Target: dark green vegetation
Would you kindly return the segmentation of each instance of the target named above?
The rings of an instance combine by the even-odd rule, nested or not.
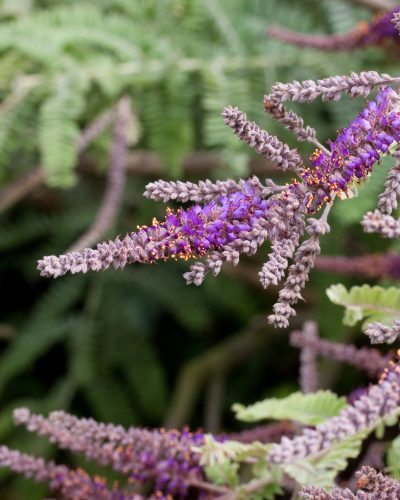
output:
[[[163,424],[201,426],[212,431],[238,429],[229,408],[235,401],[250,403],[267,395],[286,395],[297,388],[297,352],[288,346],[286,333],[274,331],[263,319],[269,312],[278,291],[262,291],[257,282],[257,269],[265,251],[214,279],[210,276],[200,288],[186,286],[181,276],[186,264],[171,263],[148,266],[135,265],[126,270],[66,278],[52,282],[39,277],[35,261],[44,255],[61,253],[77,240],[94,218],[102,198],[111,135],[109,128],[92,143],[86,154],[77,157],[74,145],[80,131],[101,112],[110,109],[121,95],[131,95],[134,115],[128,173],[123,202],[117,222],[105,237],[122,234],[162,213],[164,207],[141,198],[145,183],[158,177],[187,179],[245,177],[252,171],[278,179],[271,166],[253,157],[224,124],[220,114],[225,105],[238,106],[261,125],[293,145],[295,141],[262,111],[262,96],[276,80],[311,79],[369,69],[397,74],[399,53],[383,48],[348,54],[331,54],[285,46],[264,36],[268,24],[277,23],[301,31],[344,33],[370,13],[345,2],[309,0],[248,0],[170,0],[141,2],[137,0],[49,1],[3,0],[0,10],[0,180],[3,187],[32,171],[38,176],[27,195],[0,206],[1,351],[0,356],[0,442],[18,447],[23,439],[24,450],[51,456],[52,449],[43,450],[43,442],[12,428],[10,414],[13,407],[26,405],[39,412],[62,408],[76,414],[127,425],[159,426]],[[323,239],[323,254],[354,254],[385,250],[397,244],[362,234],[358,222],[365,211],[374,208],[377,194],[382,191],[383,176],[379,169],[363,189],[364,195],[334,207],[331,234]],[[356,337],[363,343],[358,328],[343,328],[336,306],[329,303],[324,288],[341,279],[315,270],[294,324],[311,316],[319,321],[322,336],[340,340]],[[363,106],[362,100],[344,100],[341,104],[317,102],[297,109],[318,131],[322,140],[335,135]],[[326,383],[342,394],[364,381],[356,372],[325,364]],[[32,493],[32,485],[8,476],[4,492],[13,490],[18,498],[27,498],[25,487]],[[236,336],[247,348],[230,349],[218,347]],[[300,146],[304,156],[313,152],[308,144]],[[186,369],[182,384],[177,384],[183,365]],[[364,282],[345,280],[346,285]]]

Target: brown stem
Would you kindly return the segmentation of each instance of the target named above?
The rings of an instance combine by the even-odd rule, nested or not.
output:
[[[221,486],[220,486],[203,481],[199,480],[192,480],[189,482],[189,486],[202,490],[207,491],[218,494],[224,494],[228,492],[229,490],[228,488]]]
[[[245,494],[247,499],[250,494],[255,492],[271,483],[272,481],[271,477],[267,476],[262,478],[251,481],[249,483],[242,485],[235,490],[228,492],[226,496],[218,497],[222,500],[231,500],[243,498],[243,494]]]
[[[24,173],[11,183],[0,191],[0,214],[17,203],[32,191],[43,183],[45,177],[43,170],[39,167]]]
[[[272,38],[276,38],[284,43],[295,45],[299,47],[306,47],[328,51],[353,50],[359,47],[361,38],[360,34],[351,33],[340,35],[320,35],[298,32],[287,29],[281,26],[272,26],[267,30],[267,35]]]
[[[390,0],[347,0],[351,3],[357,4],[371,9],[375,11],[390,10],[396,7],[397,3],[396,1]]]
[[[236,500],[237,496],[237,495],[236,491],[232,490],[231,490],[227,492],[227,493],[220,496],[215,499],[218,500]]]
[[[221,423],[222,409],[226,384],[226,380],[225,373],[218,371],[213,376],[209,382],[206,391],[205,410],[204,427],[207,432],[214,434],[218,433],[221,428]]]
[[[45,174],[42,168],[39,166],[31,170],[26,172],[0,191],[0,214],[17,203],[45,181]],[[108,110],[95,118],[93,122],[86,127],[81,133],[76,142],[76,150],[78,155],[82,153],[90,144],[111,122],[113,118],[113,113]]]
[[[78,137],[76,141],[76,149],[78,154],[80,154],[87,149],[90,145],[106,128],[112,124],[115,119],[116,109],[112,108],[107,110],[103,112],[99,115],[90,123],[84,128]],[[126,98],[121,98],[120,102]],[[117,104],[117,108],[121,104]]]
[[[112,225],[117,215],[123,193],[127,159],[127,127],[129,126],[131,110],[130,97],[122,97],[117,104],[115,112],[115,119],[113,134],[113,138],[110,149],[110,153],[107,184],[104,196],[99,210],[91,226],[66,252],[80,251],[90,246],[100,240]],[[105,124],[99,124],[94,130],[88,129],[86,134],[82,134],[81,139],[81,144],[88,144],[98,133],[98,129]],[[107,113],[113,117],[114,113]]]
[[[36,188],[43,184],[45,177],[44,173],[41,167],[37,167],[25,173],[0,191],[0,214],[20,201]],[[137,150],[128,154],[127,159],[126,171],[128,175],[143,175],[156,177],[165,175],[166,170],[159,156],[151,151],[141,150]],[[227,166],[224,162],[217,154],[205,151],[196,151],[184,158],[182,165],[182,169],[185,176],[201,177],[205,177],[217,169],[226,168]],[[249,174],[268,176],[272,174],[276,177],[282,176],[282,173],[274,170],[273,166],[264,160],[252,159],[249,165]],[[90,174],[98,173],[95,160],[89,155],[84,155],[80,160],[78,167],[79,171]]]
[[[14,337],[15,334],[15,330],[14,326],[6,324],[0,324],[0,340],[9,340]]]
[[[252,443],[255,441],[266,443],[279,442],[283,436],[290,438],[294,437],[295,433],[295,430],[293,422],[287,421],[280,421],[278,422],[273,422],[262,425],[238,432],[226,435],[229,440],[238,441],[244,443]]]

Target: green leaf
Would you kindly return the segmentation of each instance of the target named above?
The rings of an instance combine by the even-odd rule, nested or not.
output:
[[[348,459],[357,457],[359,455],[363,441],[369,433],[368,428],[354,435],[335,442],[324,455],[319,454],[317,459],[311,457],[304,459],[292,464],[283,465],[283,470],[295,480],[299,485],[310,485],[327,488],[332,487],[334,480],[338,473],[346,468],[348,464]]]
[[[269,478],[270,480],[269,484],[251,494],[250,499],[253,500],[274,500],[277,495],[283,495],[284,491],[281,485],[283,477],[283,471],[281,467],[277,466],[273,466],[264,459],[255,463],[252,468],[252,471],[255,478],[264,479]]]
[[[205,435],[204,444],[200,447],[195,449],[201,453],[200,463],[205,466],[209,466],[213,467],[216,464],[222,464],[227,461],[234,461],[238,462],[243,461],[249,457],[253,458],[257,457],[261,459],[265,457],[273,444],[265,444],[257,441],[247,444],[235,441],[229,441],[220,442],[215,440],[213,436],[209,435]]]
[[[206,466],[205,470],[207,478],[216,485],[234,487],[238,485],[239,481],[238,475],[239,463],[233,463],[226,461],[221,463],[217,463],[212,466]]]
[[[284,495],[284,491],[282,487],[278,484],[277,483],[273,483],[267,485],[261,489],[251,494],[249,498],[252,500],[274,500],[277,496],[278,495]]]
[[[391,446],[388,451],[387,456],[387,460],[388,470],[392,476],[399,480],[400,478],[400,435],[393,440]]]
[[[329,418],[337,415],[346,403],[344,398],[340,398],[330,391],[326,390],[317,392],[312,394],[305,394],[297,392],[285,398],[279,399],[275,398],[267,399],[249,406],[245,407],[239,404],[234,404],[233,409],[236,413],[236,418],[243,421],[250,422],[266,419],[287,420],[294,420],[307,425],[315,425]]]
[[[400,289],[392,287],[386,289],[379,286],[368,286],[370,285],[355,286],[348,290],[341,284],[336,284],[328,288],[326,292],[330,300],[334,303],[346,307],[343,322],[345,325],[352,326],[362,319],[366,320],[363,325],[364,329],[368,323],[375,322],[380,322],[387,325],[391,325],[395,319],[400,319]]]

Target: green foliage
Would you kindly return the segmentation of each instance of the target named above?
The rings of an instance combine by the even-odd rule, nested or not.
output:
[[[263,459],[271,446],[270,444],[264,444],[256,441],[250,444],[241,443],[237,441],[227,440],[223,442],[216,441],[211,435],[206,435],[205,438],[204,443],[199,450],[201,450],[201,464],[209,467],[213,467],[218,464],[223,464],[228,461],[233,461],[240,462],[244,461],[249,457],[256,457]]]
[[[233,441],[217,442],[211,436],[207,437],[201,449],[202,454],[201,463],[211,469],[210,479],[217,481],[221,484],[228,484],[228,477],[235,482],[237,477],[237,464],[244,463],[251,461],[254,465],[252,470],[253,478],[248,482],[237,486],[236,491],[239,499],[242,492],[252,491],[252,482],[255,482],[257,477],[261,477],[264,484],[278,486],[283,473],[292,477],[298,486],[307,485],[312,485],[316,487],[330,488],[334,486],[337,475],[348,467],[349,460],[359,456],[363,442],[374,430],[376,431],[385,426],[392,426],[397,422],[400,414],[400,408],[394,408],[390,413],[374,422],[370,427],[366,427],[355,434],[333,441],[322,450],[303,458],[293,458],[291,462],[272,467],[266,460],[270,446],[256,442],[245,444]],[[390,451],[390,464],[397,464],[397,443],[395,440]],[[257,498],[268,498],[268,491],[263,492],[260,485]],[[335,402],[342,408],[345,403],[336,398]],[[299,420],[295,415],[297,409],[293,408],[292,420]],[[305,405],[300,399],[299,406]],[[319,421],[329,420],[329,416]],[[392,469],[397,470],[397,466],[392,465]],[[306,418],[303,422],[308,423]]]
[[[240,487],[240,475],[239,464],[235,462],[223,461],[225,462],[216,463],[212,466],[205,466],[206,475],[208,480],[219,486],[223,486],[236,489],[236,498],[245,500],[247,498],[254,500],[273,500],[276,495],[283,494],[284,490],[280,485],[284,473],[280,467],[268,467],[264,461],[260,459],[252,468],[252,472],[256,481],[260,478],[267,483],[265,486],[258,488],[250,494]]]
[[[400,479],[400,436],[399,436],[393,440],[389,449],[387,453],[387,469],[390,474],[397,479]]]
[[[18,140],[19,109],[28,105],[26,118],[32,125],[33,153],[38,156],[46,171],[48,185],[69,188],[74,181],[73,167],[76,162],[75,142],[79,130],[94,110],[101,111],[125,92],[133,95],[133,106],[138,116],[143,139],[139,146],[152,149],[160,155],[170,176],[179,176],[182,158],[198,146],[216,148],[224,152],[231,172],[245,173],[250,151],[236,140],[223,124],[219,113],[228,104],[242,106],[254,119],[261,116],[261,96],[281,71],[284,76],[290,69],[293,78],[302,78],[305,67],[309,78],[334,73],[338,58],[334,55],[327,60],[322,54],[281,45],[265,37],[265,27],[271,19],[299,29],[298,19],[302,19],[304,29],[313,25],[313,21],[303,14],[307,7],[289,1],[249,2],[245,5],[239,1],[202,2],[198,0],[169,0],[160,4],[107,0],[99,2],[70,0],[70,2],[52,2],[42,8],[42,2],[21,2],[11,8],[11,2],[4,2],[0,8],[0,15],[3,19],[0,37],[0,89],[12,104],[0,115],[0,149],[2,153],[2,166],[6,170],[12,159],[13,143]],[[359,11],[348,5],[332,6],[328,3],[314,11],[326,17],[326,29],[359,18]],[[278,126],[270,124],[271,131],[280,130]]]
[[[64,187],[70,186],[75,178],[73,171],[77,158],[75,143],[79,132],[76,122],[83,108],[83,101],[80,88],[72,78],[58,77],[49,96],[41,106],[39,114],[39,143],[41,148],[42,164],[47,176],[49,185]]]
[[[258,479],[269,480],[269,484],[267,484],[250,495],[251,500],[273,500],[278,495],[284,495],[284,490],[281,486],[283,476],[283,472],[281,468],[268,466],[265,461],[261,460],[252,467],[252,470],[256,481]]]
[[[230,462],[226,461],[221,463],[217,463],[212,466],[206,466],[205,471],[207,478],[213,483],[217,485],[224,486],[234,487],[238,485],[239,481],[238,473],[239,465],[238,463]]]
[[[46,352],[56,343],[64,339],[78,326],[81,319],[78,315],[66,317],[65,312],[76,303],[82,292],[84,280],[79,278],[56,282],[49,290],[38,304],[15,340],[0,358],[0,391],[1,393],[13,377],[32,367],[37,359]]]
[[[306,425],[315,425],[330,417],[336,416],[346,404],[345,398],[340,398],[330,391],[319,391],[315,393],[307,394],[296,392],[285,398],[279,399],[275,398],[267,399],[249,406],[245,407],[239,404],[234,404],[233,409],[236,413],[236,418],[243,421],[252,422],[265,419],[288,420],[293,420]]]
[[[302,459],[292,464],[287,464],[282,466],[285,472],[293,478],[299,485],[312,485],[318,487],[333,487],[334,480],[338,473],[347,467],[349,459],[357,457],[359,455],[363,441],[369,433],[367,429],[358,433],[335,442],[327,449],[325,453],[320,453],[317,458]]]
[[[69,236],[72,231],[73,236],[78,231],[84,231],[91,221],[91,213],[82,214],[73,209],[67,211],[63,214],[57,213],[51,215],[35,212],[27,212],[19,218],[4,224],[0,225],[0,251],[5,251],[19,248],[37,241],[44,236],[58,228],[62,228],[65,235]]]
[[[387,325],[391,325],[395,319],[398,319],[400,315],[400,289],[393,287],[385,289],[379,286],[375,286],[365,285],[352,287],[349,291],[343,284],[336,284],[327,289],[327,294],[329,298],[333,303],[346,307],[343,322],[345,324],[351,326],[355,325],[359,321],[364,319],[363,328],[372,322],[380,322]]]
[[[141,199],[144,184],[155,176],[183,178],[182,159],[197,150],[215,154],[221,159],[221,171],[195,172],[194,177],[246,176],[253,153],[224,125],[220,115],[224,105],[240,106],[250,118],[300,149],[306,159],[312,148],[308,143],[296,144],[291,136],[262,111],[262,96],[276,80],[313,79],[373,67],[369,55],[330,54],[293,47],[265,38],[266,27],[275,23],[305,32],[344,32],[367,13],[347,2],[275,0],[242,2],[238,0],[148,0],[3,0],[0,4],[0,181],[7,183],[40,164],[45,170],[47,187],[37,189],[21,203],[0,216],[0,270],[4,296],[1,322],[15,332],[10,339],[0,339],[0,442],[18,442],[18,431],[12,431],[10,415],[14,407],[24,405],[42,412],[61,409],[127,425],[161,425],[168,409],[169,398],[181,365],[244,327],[255,313],[265,314],[274,299],[256,291],[237,275],[208,279],[203,287],[187,287],[181,276],[184,266],[179,263],[132,267],[96,275],[67,277],[53,283],[39,278],[34,264],[41,256],[63,253],[92,222],[103,194],[110,133],[106,132],[91,145],[88,158],[77,158],[76,139],[81,130],[103,111],[112,107],[121,95],[130,94],[139,132],[138,149],[157,154],[161,167],[142,178],[130,175],[118,221],[106,237],[124,233],[150,220],[162,206]],[[272,483],[249,495],[241,492],[242,498],[269,499],[280,493],[281,469],[272,469],[264,462],[270,444],[209,441],[203,455],[210,479],[221,485],[238,486],[249,477],[270,478]],[[288,354],[269,332],[265,337],[266,349],[254,356],[251,365],[235,371],[228,383],[225,411],[233,400],[256,400],[265,389],[265,352],[271,349],[268,361],[268,380],[268,392],[279,385],[294,386],[294,364],[281,371],[281,356]],[[343,400],[322,392],[315,397],[294,395],[280,400],[268,400],[237,411],[250,421],[263,418],[294,419],[309,426],[338,413]],[[390,162],[385,160],[364,186],[360,186],[360,197],[335,204],[333,216],[344,237],[336,238],[329,250],[342,251],[350,225],[359,221],[363,212],[373,207]],[[362,99],[337,104],[316,102],[309,106],[293,105],[293,109],[317,128],[320,141],[331,138],[363,107]],[[339,458],[352,457],[359,443],[356,439],[305,465],[308,475],[327,483],[343,465]],[[304,313],[311,315],[325,289],[314,282]],[[323,318],[320,326],[325,335],[337,339],[341,334],[333,321]],[[383,51],[377,58],[383,72],[395,73]],[[13,495],[33,498],[36,494],[13,484]],[[187,423],[193,427],[205,425],[200,410]],[[235,426],[224,420],[225,430]]]

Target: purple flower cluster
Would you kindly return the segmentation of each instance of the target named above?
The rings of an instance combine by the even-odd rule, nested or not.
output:
[[[392,360],[382,374],[378,384],[371,385],[367,392],[354,401],[353,405],[348,405],[341,410],[338,416],[333,417],[319,424],[313,429],[304,429],[302,434],[290,440],[284,437],[279,444],[274,444],[268,454],[268,458],[271,463],[282,464],[296,462],[302,458],[317,454],[329,448],[333,443],[354,435],[363,430],[372,431],[383,419],[398,416],[400,405],[400,362],[398,356],[396,360]]]
[[[146,431],[152,433],[153,447],[149,441],[139,454],[137,448],[134,454],[130,451],[130,466],[132,470],[130,474],[131,481],[146,482],[154,480],[154,491],[169,495],[174,495],[174,498],[185,498],[190,486],[190,480],[198,480],[203,478],[203,472],[200,463],[200,455],[192,452],[192,447],[203,445],[204,435],[200,432],[193,433],[187,430],[180,431],[172,430],[166,431],[162,429],[154,431]],[[125,461],[127,457],[127,451],[117,447],[117,451]],[[140,447],[140,441],[134,445]],[[131,450],[135,449],[131,444]]]
[[[200,456],[192,451],[192,446],[200,446],[204,441],[203,433],[199,432],[192,433],[187,430],[180,431],[159,429],[150,431],[131,427],[127,429],[110,424],[99,423],[92,419],[79,418],[61,411],[53,412],[46,418],[40,415],[32,414],[26,407],[14,411],[14,419],[16,423],[25,425],[29,431],[36,432],[42,436],[47,436],[53,442],[57,443],[61,448],[68,449],[76,453],[82,453],[89,459],[94,460],[101,465],[111,465],[114,470],[127,476],[130,482],[150,485],[155,495],[158,491],[163,495],[174,495],[174,498],[184,498],[190,485],[190,480],[199,480],[203,478],[202,468],[199,463]]]
[[[370,23],[364,22],[360,22],[356,30],[353,35],[357,42],[358,46],[380,45],[385,39],[390,39],[399,45],[400,41],[399,33],[392,21],[395,14],[400,12],[400,5],[390,11],[376,16]]]
[[[137,232],[128,234],[122,241],[118,238],[113,242],[97,244],[97,250],[85,249],[81,252],[71,252],[65,255],[44,257],[38,264],[41,275],[57,277],[67,273],[86,272],[90,270],[97,271],[107,269],[112,263],[116,268],[132,262],[151,263],[157,260],[198,258],[213,250],[219,251],[224,246],[238,239],[240,234],[251,231],[256,221],[265,216],[270,202],[262,198],[262,186],[252,178],[234,190],[204,205],[194,205],[186,210],[181,208],[177,210],[167,209],[165,220],[161,222],[154,218],[151,225],[139,227]]]
[[[117,488],[116,483],[112,489],[107,488],[107,481],[99,476],[91,476],[81,469],[70,469],[64,465],[56,465],[53,461],[46,462],[43,458],[39,458],[10,449],[5,446],[0,446],[0,467],[6,467],[15,472],[22,474],[27,478],[33,479],[37,482],[48,482],[50,490],[65,500],[73,500],[77,499],[84,500],[143,500],[142,496],[129,492],[125,492]]]
[[[300,492],[300,496],[309,500],[397,500],[400,496],[400,483],[394,479],[377,471],[373,468],[369,466],[363,466],[356,473],[358,491],[354,493],[348,488],[335,487],[328,492],[326,489],[312,486],[304,486]]]
[[[350,125],[341,132],[334,141],[330,143],[330,155],[321,150],[316,150],[310,158],[313,168],[306,168],[301,175],[310,191],[307,195],[306,207],[309,213],[313,213],[324,204],[332,199],[332,195],[346,195],[354,182],[364,179],[370,174],[375,163],[380,161],[382,155],[388,152],[390,146],[395,142],[400,140],[400,113],[393,110],[392,100],[396,96],[391,87],[380,90],[375,101],[370,101],[365,108]]]
[[[186,259],[204,256],[207,251],[220,249],[225,245],[237,239],[240,233],[251,230],[255,221],[264,216],[268,206],[268,201],[262,199],[260,187],[249,181],[243,184],[243,189],[239,191],[233,191],[210,202],[203,206],[195,205],[186,210],[180,208],[176,211],[167,208],[167,214],[163,222],[159,222],[154,218],[151,226],[142,226],[139,230],[139,235],[145,235],[145,242],[152,245],[147,257],[148,262],[159,259],[179,258]]]
[[[225,261],[237,265],[241,254],[253,255],[268,237],[271,244],[271,252],[259,275],[263,288],[280,283],[289,265],[288,277],[269,321],[280,327],[287,327],[289,318],[296,314],[292,306],[298,302],[316,257],[320,252],[319,237],[329,231],[327,218],[331,204],[336,196],[346,196],[353,184],[366,178],[374,166],[395,142],[400,142],[400,115],[396,107],[398,94],[389,87],[380,90],[375,100],[368,103],[364,110],[330,144],[330,152],[322,146],[310,157],[311,166],[306,168],[297,152],[259,128],[255,123],[248,121],[246,115],[237,108],[226,107],[223,114],[224,121],[239,138],[282,169],[293,169],[299,177],[286,186],[279,186],[270,181],[263,185],[257,177],[238,182],[230,180],[214,184],[210,182],[191,183],[159,181],[148,186],[145,195],[153,199],[173,199],[197,202],[187,209],[167,210],[164,220],[153,219],[152,223],[113,241],[99,243],[95,249],[86,248],[79,252],[71,252],[58,256],[46,256],[37,263],[42,276],[57,277],[69,273],[106,270],[112,265],[117,269],[134,262],[147,263],[170,259],[204,259],[191,265],[184,277],[188,283],[201,284],[209,271],[216,277]],[[334,82],[303,82],[300,87],[312,88],[315,95],[325,92],[336,96],[340,92],[362,87],[371,89],[377,82],[391,80],[388,75],[379,76],[374,74],[358,75],[352,74],[350,79],[341,78]],[[303,137],[303,132],[315,145],[320,145],[317,139],[309,132],[300,118],[289,113],[282,107],[274,115],[287,127]],[[306,227],[305,219],[325,206],[321,221],[309,219],[307,229],[310,239],[300,243]],[[273,99],[274,105],[287,98],[287,89],[280,93],[276,87]],[[392,173],[390,185],[397,182],[397,171]]]

